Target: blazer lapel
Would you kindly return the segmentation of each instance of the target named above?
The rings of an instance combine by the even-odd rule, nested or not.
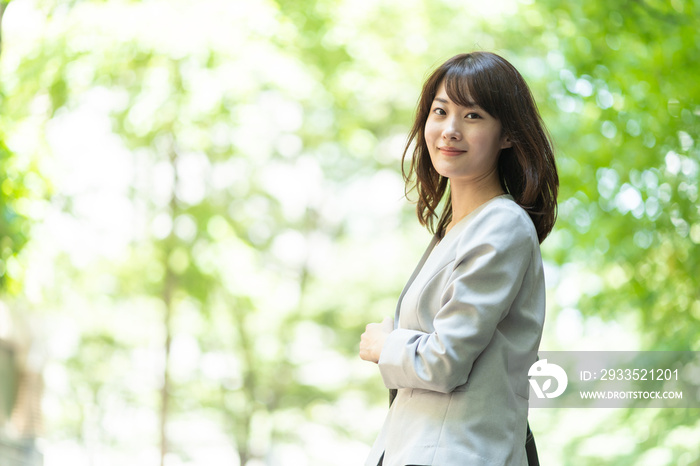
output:
[[[394,329],[398,328],[400,309],[402,302],[403,298],[418,274],[430,255],[435,246],[440,240],[435,234],[430,243],[403,289],[399,297],[396,308],[395,313],[394,325]]]

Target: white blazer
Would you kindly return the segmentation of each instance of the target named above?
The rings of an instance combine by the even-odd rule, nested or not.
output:
[[[376,466],[384,453],[383,466],[427,465],[436,466],[480,466],[527,465],[525,446],[529,385],[527,371],[535,361],[544,323],[545,297],[544,275],[537,233],[529,216],[508,194],[488,201],[459,222],[439,241],[434,239],[402,293],[397,310],[396,328],[388,337],[379,359],[378,366],[386,388],[399,390],[365,465]]]

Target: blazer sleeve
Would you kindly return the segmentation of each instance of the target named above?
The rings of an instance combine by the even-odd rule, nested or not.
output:
[[[520,289],[525,274],[532,260],[534,247],[538,246],[531,221],[525,212],[511,209],[496,209],[475,218],[457,241],[456,255],[452,271],[442,289],[435,292],[439,294],[439,310],[416,310],[422,315],[434,315],[433,331],[429,333],[408,329],[396,329],[388,337],[381,353],[378,365],[385,385],[390,389],[417,388],[448,393],[467,382],[475,360],[492,339],[498,325],[507,315]]]

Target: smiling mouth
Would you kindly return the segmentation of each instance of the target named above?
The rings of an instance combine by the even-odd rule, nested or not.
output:
[[[444,146],[445,147],[438,147],[438,150],[442,153],[446,155],[453,156],[461,154],[467,152],[464,150],[460,150],[456,148],[452,147],[448,147]]]

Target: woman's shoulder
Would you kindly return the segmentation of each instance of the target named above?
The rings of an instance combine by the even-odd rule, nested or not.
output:
[[[480,217],[481,222],[496,222],[502,225],[506,225],[514,227],[529,229],[536,233],[534,224],[526,210],[522,207],[509,195],[503,195],[495,198],[483,205],[483,207],[477,214],[475,220]]]
[[[507,194],[493,199],[481,206],[475,214],[468,226],[461,233],[461,242],[466,240],[470,242],[474,240],[491,242],[501,240],[509,243],[525,241],[539,244],[536,229],[528,213]]]

